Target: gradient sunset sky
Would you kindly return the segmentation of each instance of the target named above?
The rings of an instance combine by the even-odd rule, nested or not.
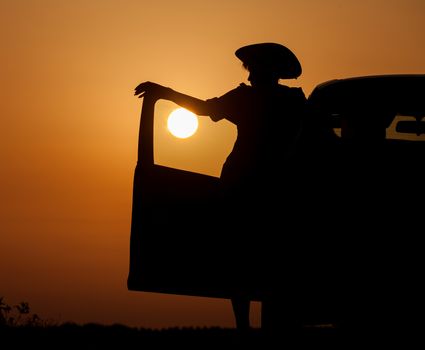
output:
[[[234,326],[229,300],[224,300],[129,292],[126,286],[128,267],[133,172],[136,164],[138,129],[141,101],[133,96],[133,88],[142,81],[150,80],[203,99],[218,96],[246,81],[247,74],[233,52],[241,46],[258,42],[279,42],[293,50],[303,65],[303,76],[287,84],[302,87],[307,96],[317,84],[327,80],[362,75],[405,73],[425,73],[425,47],[424,42],[425,0],[169,0],[0,0],[0,119],[0,295],[11,304],[26,300],[41,317],[62,321],[116,323],[147,327],[194,326]],[[236,135],[234,126],[225,121],[215,124],[204,119],[191,147],[160,130],[156,141],[161,163],[179,163],[170,151],[178,147],[197,150],[192,160],[184,160],[182,167],[217,176]],[[260,323],[257,303],[252,314],[254,325]]]

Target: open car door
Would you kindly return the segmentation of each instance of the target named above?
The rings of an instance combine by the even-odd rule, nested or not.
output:
[[[232,259],[232,252],[226,249],[226,231],[220,228],[224,224],[220,211],[220,195],[219,178],[154,164],[154,141],[153,134],[156,97],[146,94],[143,103],[139,132],[138,159],[134,177],[132,217],[130,248],[130,266],[128,280],[129,290],[201,296],[230,298],[232,291],[232,277],[228,267]],[[189,216],[191,220],[183,220]]]

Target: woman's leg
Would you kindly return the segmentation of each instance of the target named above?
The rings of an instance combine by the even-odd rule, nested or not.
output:
[[[249,313],[250,315],[250,300],[246,298],[242,297],[235,297],[231,299],[233,310],[235,318],[236,324],[237,329],[241,331],[245,331],[249,330],[250,326]]]

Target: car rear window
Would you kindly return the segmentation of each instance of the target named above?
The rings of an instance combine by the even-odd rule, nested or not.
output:
[[[398,132],[396,129],[398,122],[403,121],[408,121],[413,123],[415,122],[415,118],[411,116],[407,116],[399,115],[397,116],[396,116],[391,124],[387,130],[386,138],[389,139],[407,140],[412,141],[424,142],[425,140],[425,134],[424,134],[416,135],[418,134],[412,132],[408,133],[402,132]]]

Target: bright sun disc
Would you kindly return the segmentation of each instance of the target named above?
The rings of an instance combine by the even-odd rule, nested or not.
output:
[[[187,138],[193,135],[196,131],[198,127],[198,120],[197,116],[193,113],[183,108],[179,108],[170,113],[167,122],[167,126],[170,133],[176,137],[181,138]]]

